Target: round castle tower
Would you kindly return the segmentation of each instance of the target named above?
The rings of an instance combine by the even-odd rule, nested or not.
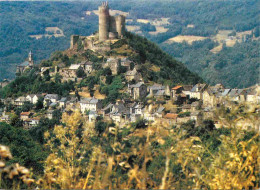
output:
[[[117,15],[119,16],[116,16],[116,30],[118,34],[118,37],[121,38],[125,33],[125,16],[121,15]]]
[[[99,7],[99,40],[102,41],[107,40],[109,36],[109,19],[110,21],[109,10],[108,4],[109,3],[105,2]]]

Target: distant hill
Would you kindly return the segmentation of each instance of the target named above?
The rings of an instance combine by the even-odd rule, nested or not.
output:
[[[259,82],[257,61],[259,55],[255,52],[260,40],[255,36],[259,31],[259,12],[257,8],[258,0],[216,1],[161,1],[157,0],[151,1],[136,1],[136,0],[124,2],[119,0],[110,1],[111,8],[129,13],[127,20],[127,30],[146,37],[150,40],[158,44],[162,48],[180,61],[186,64],[189,69],[199,74],[203,79],[211,84],[222,83],[227,87],[235,87],[240,88],[251,86]],[[100,2],[94,1],[84,1],[80,2],[0,2],[0,9],[4,12],[0,16],[1,21],[0,36],[0,80],[7,78],[12,79],[14,76],[15,66],[24,60],[30,50],[33,50],[36,62],[48,58],[53,51],[60,50],[64,50],[69,47],[69,38],[71,34],[88,35],[97,30],[97,15],[92,12],[97,7]],[[55,34],[48,30],[48,28],[59,28],[62,34]],[[179,40],[178,43],[164,44],[169,39]],[[189,44],[180,42],[185,39]],[[239,68],[247,69],[246,73]],[[202,41],[196,41],[199,39],[207,39]],[[236,41],[239,43],[235,46]],[[239,50],[239,54],[235,53]]]

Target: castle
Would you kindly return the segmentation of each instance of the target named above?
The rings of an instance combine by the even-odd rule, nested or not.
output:
[[[74,48],[76,44],[82,44],[84,47],[84,49],[92,49],[93,51],[104,50],[108,51],[110,47],[107,44],[102,42],[107,42],[107,40],[114,40],[123,38],[125,34],[126,29],[125,24],[125,17],[124,15],[120,15],[112,16],[109,14],[109,7],[107,2],[103,2],[101,6],[99,6],[99,31],[97,35],[86,36],[72,35],[71,38],[70,45],[70,49]]]
[[[107,2],[104,2],[99,8],[99,41],[104,41],[110,39],[115,39],[122,38],[125,32],[125,16],[121,15],[115,16],[110,16],[109,11],[109,7]]]

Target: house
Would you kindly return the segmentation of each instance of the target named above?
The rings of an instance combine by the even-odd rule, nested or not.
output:
[[[30,94],[26,96],[27,101],[33,103],[31,104],[36,104],[40,98],[41,97],[43,96],[39,94]]]
[[[260,101],[260,88],[258,87],[257,87],[253,89],[249,89],[247,92],[246,99],[246,101],[253,103],[258,103],[259,105]]]
[[[10,81],[6,79],[5,79],[1,82],[0,83],[0,88],[4,88],[6,86],[10,83]]]
[[[83,98],[80,102],[80,109],[82,113],[85,113],[87,111],[97,111],[101,109],[102,107],[102,103],[100,99],[97,99],[93,97],[94,98]]]
[[[200,110],[202,105],[202,101],[196,101],[192,103],[191,106],[191,110],[192,112],[198,110]]]
[[[217,102],[216,97],[217,92],[214,92],[214,90],[210,88],[208,88],[202,93],[203,105],[206,107],[211,106],[209,107],[213,107],[215,106]]]
[[[196,84],[191,90],[189,94],[190,96],[190,98],[195,98],[201,100],[203,98],[202,94],[206,89],[208,86],[207,84]]]
[[[128,85],[128,91],[129,93],[135,100],[138,99],[146,97],[147,92],[147,88],[145,84],[141,82],[138,83],[133,85]]]
[[[202,123],[203,119],[203,117],[202,112],[196,111],[197,112],[193,112],[191,113],[191,117],[190,117],[192,121],[193,119],[196,123],[196,125],[200,125]]]
[[[83,67],[82,68],[86,71],[86,73],[90,74],[93,70],[93,62],[89,61],[84,61],[79,64]]]
[[[116,123],[121,123],[122,121],[122,114],[120,113],[114,113],[110,115],[110,118]]]
[[[165,108],[166,107],[160,106],[155,113],[156,117],[161,118],[163,117]]]
[[[164,86],[160,84],[153,84],[152,86],[148,86],[147,88],[147,92],[150,94],[147,96],[151,97],[155,96],[153,95],[155,94],[159,91],[165,90],[165,86]]]
[[[228,95],[228,99],[231,101],[238,101],[242,102],[246,100],[246,91],[242,89],[231,89]]]
[[[141,78],[141,74],[137,72],[136,68],[132,69],[134,70],[130,70],[125,73],[125,77],[127,81],[133,81],[131,80],[139,81]]]
[[[24,121],[32,117],[33,113],[29,112],[22,112],[20,115],[20,119]]]
[[[65,109],[66,107],[67,98],[65,97],[62,98],[58,101],[59,105],[60,110],[61,109]]]
[[[155,121],[155,117],[156,115],[152,113],[145,112],[143,115],[143,118],[147,121]]]
[[[61,73],[62,75],[65,79],[69,79],[69,78],[73,79],[77,78],[77,74],[76,73],[79,68],[82,67],[80,64],[73,64],[68,68],[63,68]]]
[[[113,107],[113,104],[109,103],[106,107],[101,110],[101,115],[102,113],[103,117],[111,112]]]
[[[52,103],[56,103],[57,102],[59,97],[58,94],[47,94],[44,98],[44,99],[43,103],[45,107],[47,107]]]
[[[89,122],[95,122],[97,117],[98,117],[98,115],[96,111],[90,111],[88,117],[89,115]]]
[[[179,85],[174,87],[173,87],[171,91],[171,96],[174,101],[177,100],[178,95],[182,93],[183,87]]]
[[[127,68],[127,70],[130,70],[131,65],[132,61],[131,61],[127,58],[121,58],[120,61],[121,65]]]
[[[23,106],[26,101],[27,101],[26,97],[22,96],[20,97],[18,97],[18,98],[14,100],[14,105],[19,107]]]
[[[192,90],[193,86],[191,85],[182,85],[182,89],[183,87],[182,92],[183,93],[187,96],[188,100],[190,97],[190,91]]]
[[[111,58],[108,58],[106,62],[103,66],[103,68],[108,67],[111,69],[113,75],[116,75],[117,74],[117,70],[119,65],[119,59],[114,58],[110,57]]]
[[[30,126],[33,127],[39,125],[40,119],[39,117],[33,117],[35,118],[31,118]]]
[[[1,116],[0,119],[1,122],[4,122],[9,123],[11,118],[9,114],[6,113],[6,111],[4,111]]]
[[[13,104],[14,104],[14,99],[10,98],[4,98],[6,99],[1,99],[1,101],[4,105]]]
[[[181,101],[181,103],[186,102],[186,104],[188,99],[189,99],[191,87],[192,87],[191,85],[187,85],[181,86],[180,85],[173,87],[171,90],[171,97],[173,101]]]
[[[184,104],[182,107],[182,112],[191,112],[191,104]]]
[[[171,113],[167,113],[164,117],[165,121],[166,119],[169,125],[170,125],[178,123],[177,122],[178,114]]]
[[[51,119],[49,120],[53,119],[54,110],[48,110],[46,115],[48,119]]]

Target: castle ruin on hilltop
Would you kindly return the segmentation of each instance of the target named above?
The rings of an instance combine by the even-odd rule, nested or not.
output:
[[[99,8],[99,41],[104,41],[109,39],[113,39],[122,38],[125,32],[125,16],[121,15],[114,16],[110,16],[109,11],[109,7],[107,2],[104,2]]]
[[[100,5],[98,9],[99,15],[99,30],[97,34],[89,36],[85,36],[73,35],[71,36],[70,49],[73,49],[75,46],[80,44],[84,46],[84,49],[101,50],[109,50],[109,45],[107,45],[108,42],[112,40],[122,39],[124,37],[126,29],[125,24],[125,19],[126,19],[124,15],[120,15],[112,16],[110,15],[109,10],[108,2],[103,2],[101,6]]]

